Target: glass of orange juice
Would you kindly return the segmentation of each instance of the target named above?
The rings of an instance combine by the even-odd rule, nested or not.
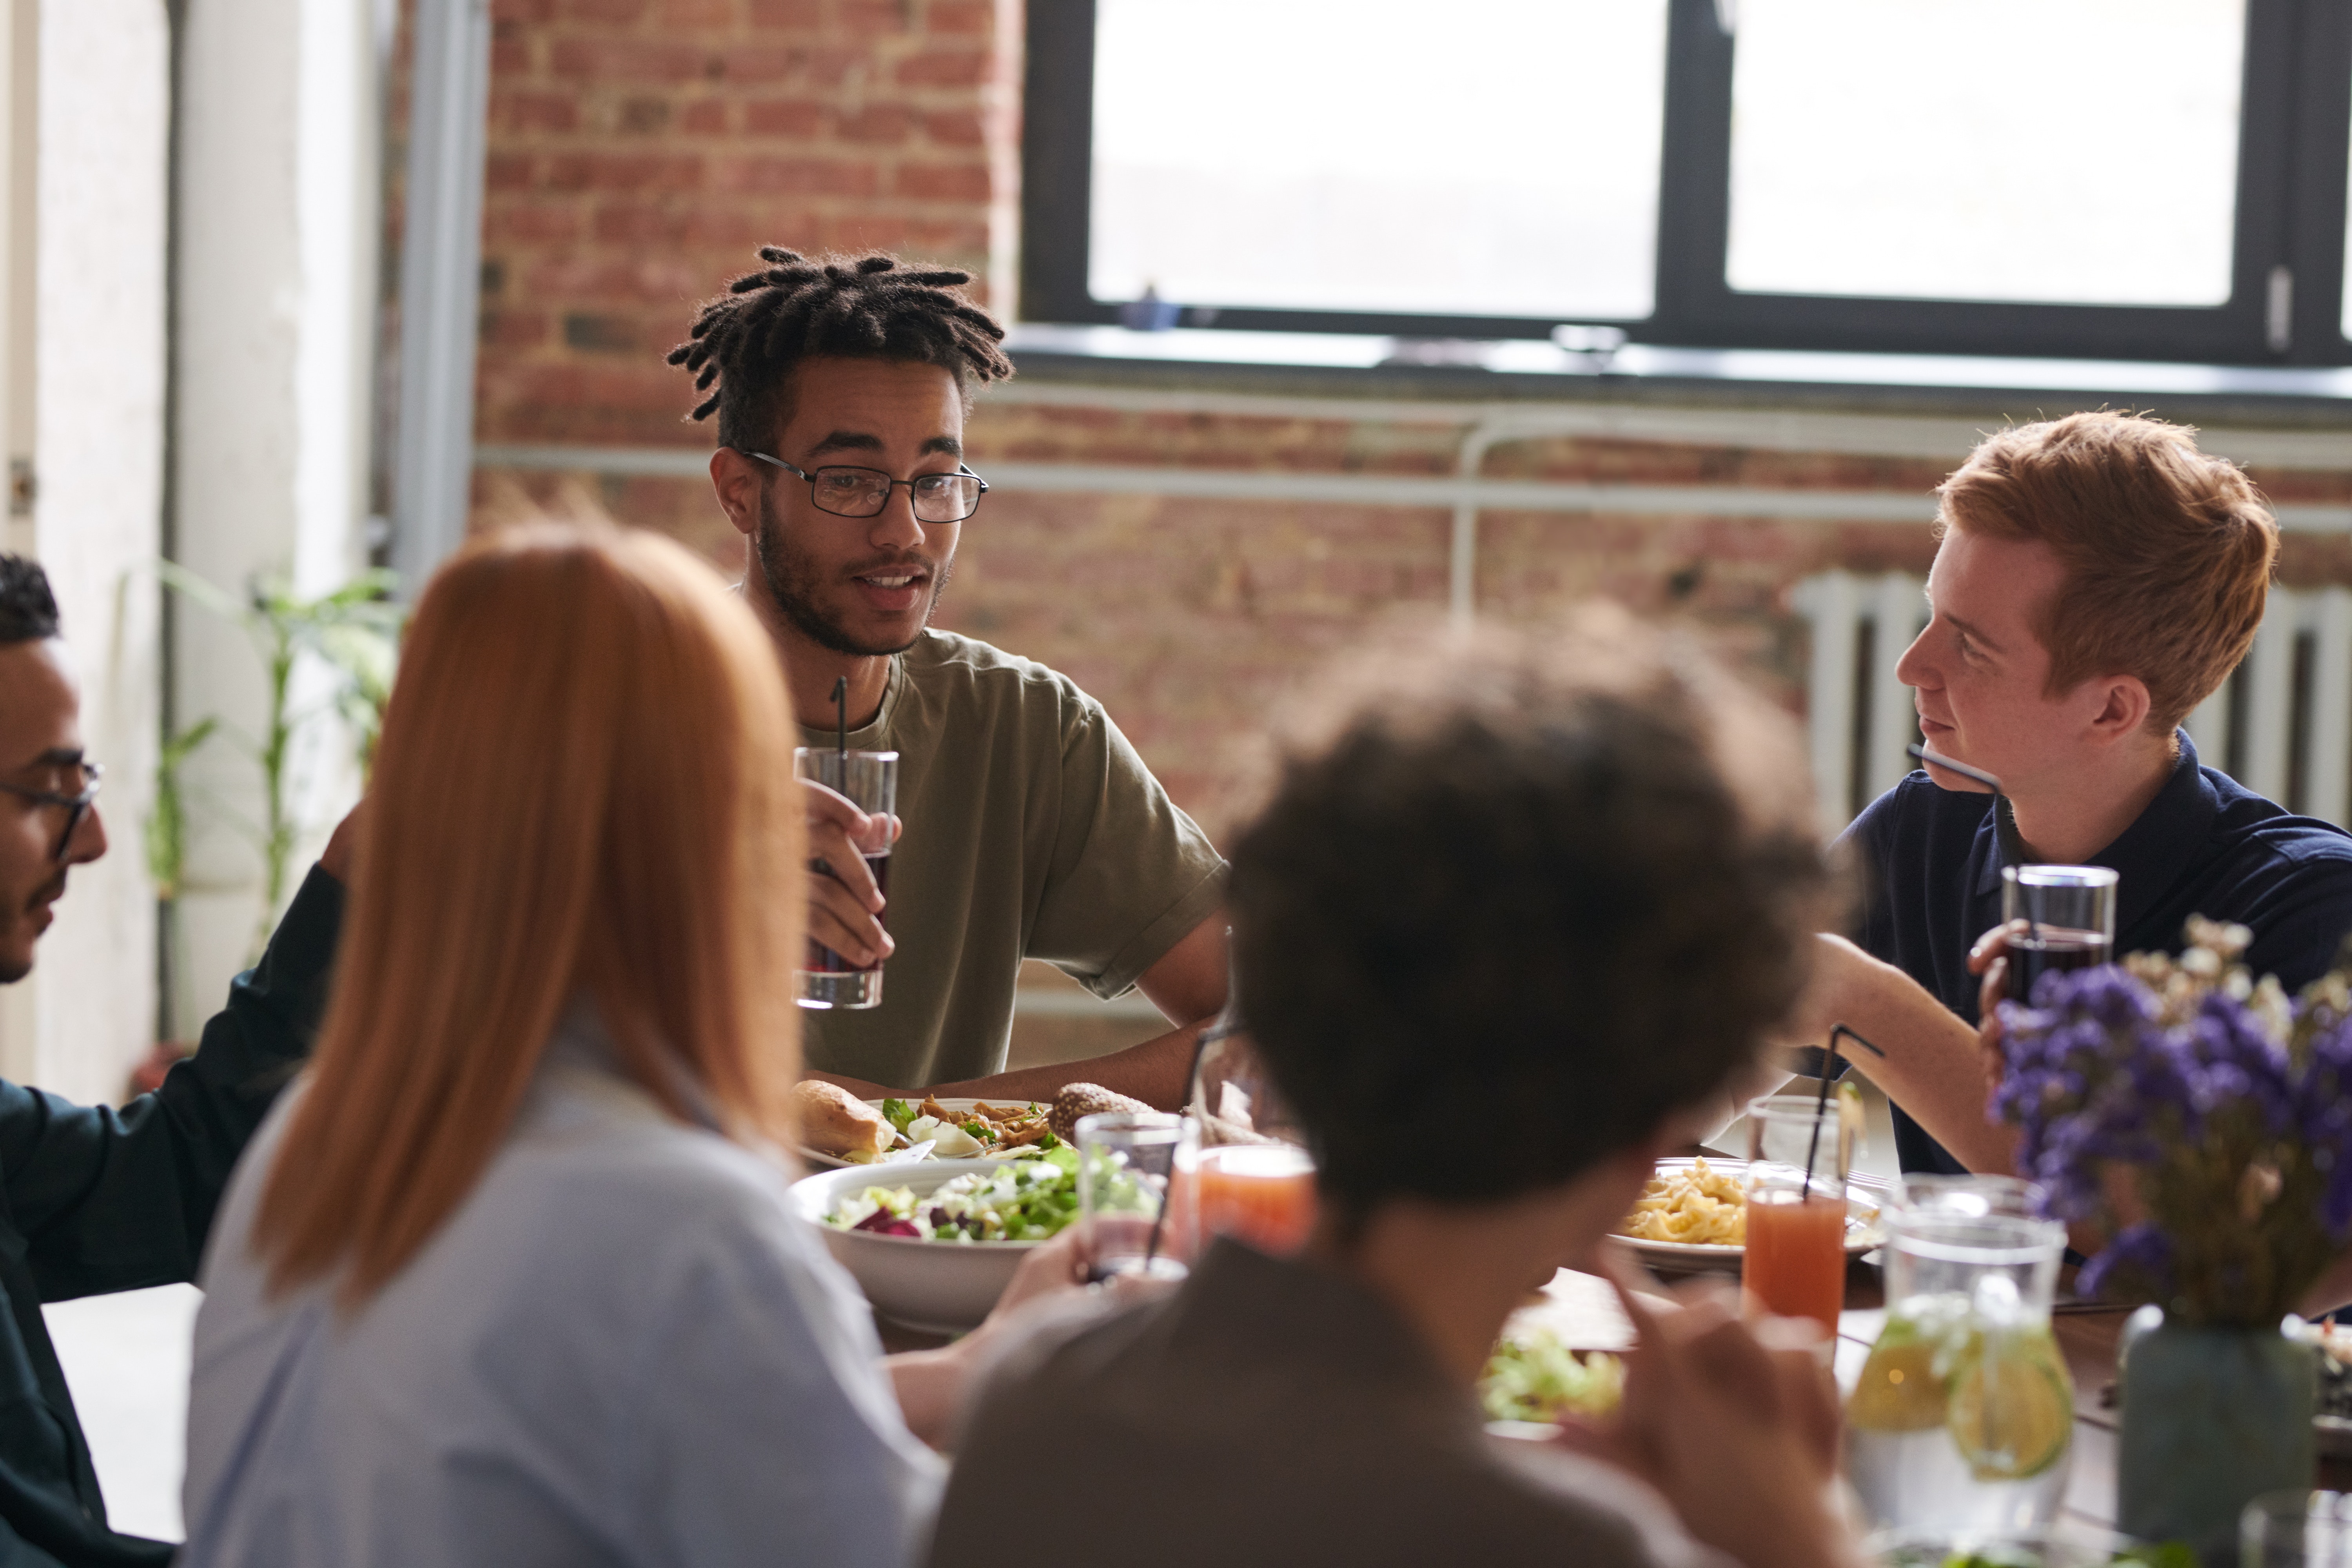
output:
[[[1750,1160],[1742,1182],[1746,1191],[1746,1240],[1742,1268],[1742,1300],[1748,1310],[1813,1319],[1833,1341],[1843,1298],[1848,1205],[1845,1190],[1853,1142],[1850,1119],[1842,1117],[1834,1096],[1825,1106],[1812,1095],[1762,1097],[1747,1106]]]
[[[1214,1026],[1201,1052],[1192,1088],[1192,1106],[1199,1130],[1197,1152],[1190,1164],[1188,1194],[1193,1235],[1188,1239],[1195,1251],[1221,1234],[1274,1256],[1289,1255],[1304,1245],[1316,1221],[1314,1167],[1302,1128],[1244,1034]]]

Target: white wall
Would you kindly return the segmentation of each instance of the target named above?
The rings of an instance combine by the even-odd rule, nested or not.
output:
[[[377,99],[370,9],[359,0],[216,0],[189,6],[182,73],[176,557],[193,571],[240,595],[257,575],[282,575],[310,595],[344,583],[362,559],[377,226]],[[218,1004],[226,980],[245,962],[261,915],[262,861],[250,841],[223,826],[223,805],[258,823],[263,806],[257,769],[233,748],[215,743],[190,766],[194,833],[183,910],[182,983],[173,1011],[180,1033],[190,1034]],[[265,675],[247,637],[191,605],[177,614],[175,702],[181,726],[217,713],[249,735],[261,731],[266,704]],[[341,745],[323,724],[296,753],[308,832],[288,882],[288,896],[357,784]],[[314,671],[299,685],[318,691]]]
[[[163,435],[168,45],[163,7],[152,0],[41,0],[37,27],[11,26],[12,40],[38,31],[32,342],[9,342],[10,364],[21,372],[30,350],[32,451],[39,494],[31,519],[31,543],[49,573],[80,671],[86,742],[110,769],[103,804],[113,847],[104,860],[75,871],[26,995],[13,996],[0,1069],[80,1100],[114,1100],[153,1037],[153,907],[139,843],[155,755],[159,654],[155,591],[146,569],[158,545]]]

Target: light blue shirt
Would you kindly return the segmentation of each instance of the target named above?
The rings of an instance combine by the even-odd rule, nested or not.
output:
[[[593,1017],[577,1008],[551,1047],[517,1126],[475,1190],[409,1266],[355,1316],[335,1311],[331,1279],[269,1301],[248,1241],[256,1205],[299,1088],[277,1108],[236,1174],[205,1264],[190,1407],[184,1565],[263,1568],[798,1563],[900,1568],[919,1547],[937,1497],[942,1466],[903,1426],[863,1296],[786,1204],[786,1171],[705,1127],[682,1125],[612,1069]]]

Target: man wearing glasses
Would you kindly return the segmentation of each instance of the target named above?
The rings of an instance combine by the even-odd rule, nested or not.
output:
[[[350,839],[348,823],[298,895],[258,967],[234,981],[227,1007],[206,1025],[198,1054],[171,1069],[162,1088],[118,1109],[80,1107],[35,1089],[0,1081],[0,1563],[119,1565],[168,1562],[173,1548],[111,1531],[89,1455],[40,1310],[43,1302],[193,1280],[216,1204],[239,1152],[309,1049],[323,1010],[328,971],[339,929]],[[109,847],[96,799],[102,770],[81,749],[78,691],[46,575],[36,563],[0,553],[0,984],[25,979],[73,867],[97,859]]]
[[[692,339],[672,354],[709,395],[694,416],[719,416],[711,476],[720,504],[750,545],[744,592],[781,651],[807,745],[835,745],[839,719],[851,749],[898,752],[898,839],[885,898],[860,854],[888,847],[891,826],[810,785],[812,845],[825,868],[808,885],[812,936],[857,965],[888,959],[880,1006],[805,1014],[810,1067],[859,1092],[916,1089],[1000,1098],[1044,1098],[1076,1076],[1167,1106],[1180,1100],[1195,1030],[1224,1004],[1221,857],[1160,786],[1099,705],[1063,675],[978,641],[928,627],[964,531],[976,523],[988,486],[961,461],[968,387],[1010,375],[997,324],[957,292],[969,275],[904,268],[887,256],[814,262],[770,247],[765,270],[745,276],[698,316]],[[1020,963],[1046,959],[1106,999],[1138,986],[1177,1027],[1170,1033],[1085,1066],[1003,1072]]]

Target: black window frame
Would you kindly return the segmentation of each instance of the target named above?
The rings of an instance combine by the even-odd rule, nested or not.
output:
[[[2043,304],[1734,292],[1727,284],[1733,47],[1716,0],[1670,0],[1654,313],[1643,320],[1573,319],[1622,327],[1634,342],[1706,347],[2307,365],[2352,364],[2352,343],[2342,331],[2347,148],[2352,148],[2352,6],[2340,0],[2248,0],[2231,299],[2213,308]],[[1094,300],[1087,287],[1096,0],[1028,0],[1020,315],[1041,322],[1116,323],[1119,302]],[[1266,309],[1202,300],[1184,323],[1239,330],[1364,333],[1406,338],[1542,339],[1569,319]],[[2286,345],[2270,340],[2272,275],[2281,267],[2293,281]],[[2086,155],[2130,156],[2126,137]]]

